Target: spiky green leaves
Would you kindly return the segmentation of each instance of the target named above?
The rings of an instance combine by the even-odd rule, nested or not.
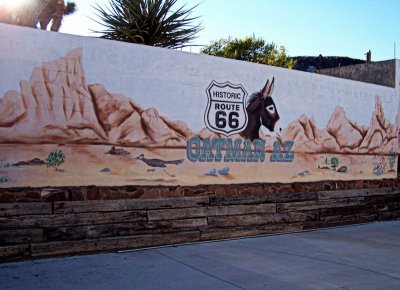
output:
[[[174,10],[177,0],[109,0],[109,7],[103,8],[98,5],[94,7],[97,11],[97,16],[101,19],[97,22],[106,27],[106,30],[96,32],[102,33],[102,38],[161,47],[172,48],[181,48],[190,45],[189,43],[195,38],[197,33],[201,30],[200,24],[195,25],[191,24],[199,17],[190,17],[191,13],[196,6],[186,10],[184,6]]]

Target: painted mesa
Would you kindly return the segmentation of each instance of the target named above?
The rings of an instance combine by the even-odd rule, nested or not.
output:
[[[27,30],[1,24],[0,69],[0,187],[38,186],[131,185],[183,185],[276,182],[286,183],[302,181],[376,179],[395,178],[397,174],[399,89],[265,66],[255,65],[206,56],[95,39]]]

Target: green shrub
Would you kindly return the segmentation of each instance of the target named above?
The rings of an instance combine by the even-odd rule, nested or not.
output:
[[[47,158],[47,167],[55,167],[56,172],[57,171],[59,166],[64,163],[65,159],[65,157],[64,153],[60,150],[55,150],[51,152],[50,153]]]

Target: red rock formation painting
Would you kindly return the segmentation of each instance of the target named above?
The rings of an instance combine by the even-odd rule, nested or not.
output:
[[[291,140],[295,141],[293,150],[296,152],[315,153],[351,153],[356,154],[360,153],[365,154],[389,153],[390,150],[396,150],[397,146],[397,126],[390,123],[385,119],[382,103],[378,95],[375,99],[375,109],[371,118],[370,127],[361,126],[347,118],[344,108],[337,106],[325,129],[318,129],[313,118],[310,119],[303,115],[297,120],[290,123],[283,131],[281,137],[282,140]]]
[[[143,147],[185,147],[188,139],[194,135],[203,139],[218,136],[205,128],[196,134],[182,121],[173,121],[159,114],[155,108],[144,109],[126,96],[110,93],[102,84],[86,84],[82,61],[82,48],[73,50],[64,57],[54,61],[43,63],[41,67],[34,68],[29,81],[24,80],[20,81],[20,91],[7,91],[0,101],[0,143],[46,143],[55,144],[59,143],[102,144]],[[361,126],[347,118],[343,107],[337,107],[324,130],[317,128],[315,120],[304,115],[289,124],[278,138],[295,141],[293,151],[308,153],[361,153],[366,154],[386,153],[397,148],[397,127],[386,120],[380,98],[376,96],[375,107],[369,127]],[[267,140],[267,148],[270,149],[276,137],[260,135]],[[240,135],[230,136],[234,139]]]
[[[153,108],[143,109],[129,98],[122,95],[109,93],[102,84],[86,84],[82,61],[82,49],[75,49],[62,58],[33,69],[30,81],[20,81],[20,92],[8,90],[0,101],[0,143],[73,143],[96,144],[108,144],[145,147],[164,147],[185,146],[187,138],[195,134],[182,122],[174,122],[158,114],[157,110]]]

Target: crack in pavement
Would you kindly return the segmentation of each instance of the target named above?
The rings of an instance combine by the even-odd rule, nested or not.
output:
[[[211,274],[207,272],[197,268],[191,265],[172,257],[166,254],[162,253],[157,250],[152,250],[155,252],[162,256],[163,256],[174,261],[192,269],[198,272],[200,272],[208,276],[218,280],[235,287],[239,289],[246,290],[246,288],[243,288],[230,282],[218,277]]]

